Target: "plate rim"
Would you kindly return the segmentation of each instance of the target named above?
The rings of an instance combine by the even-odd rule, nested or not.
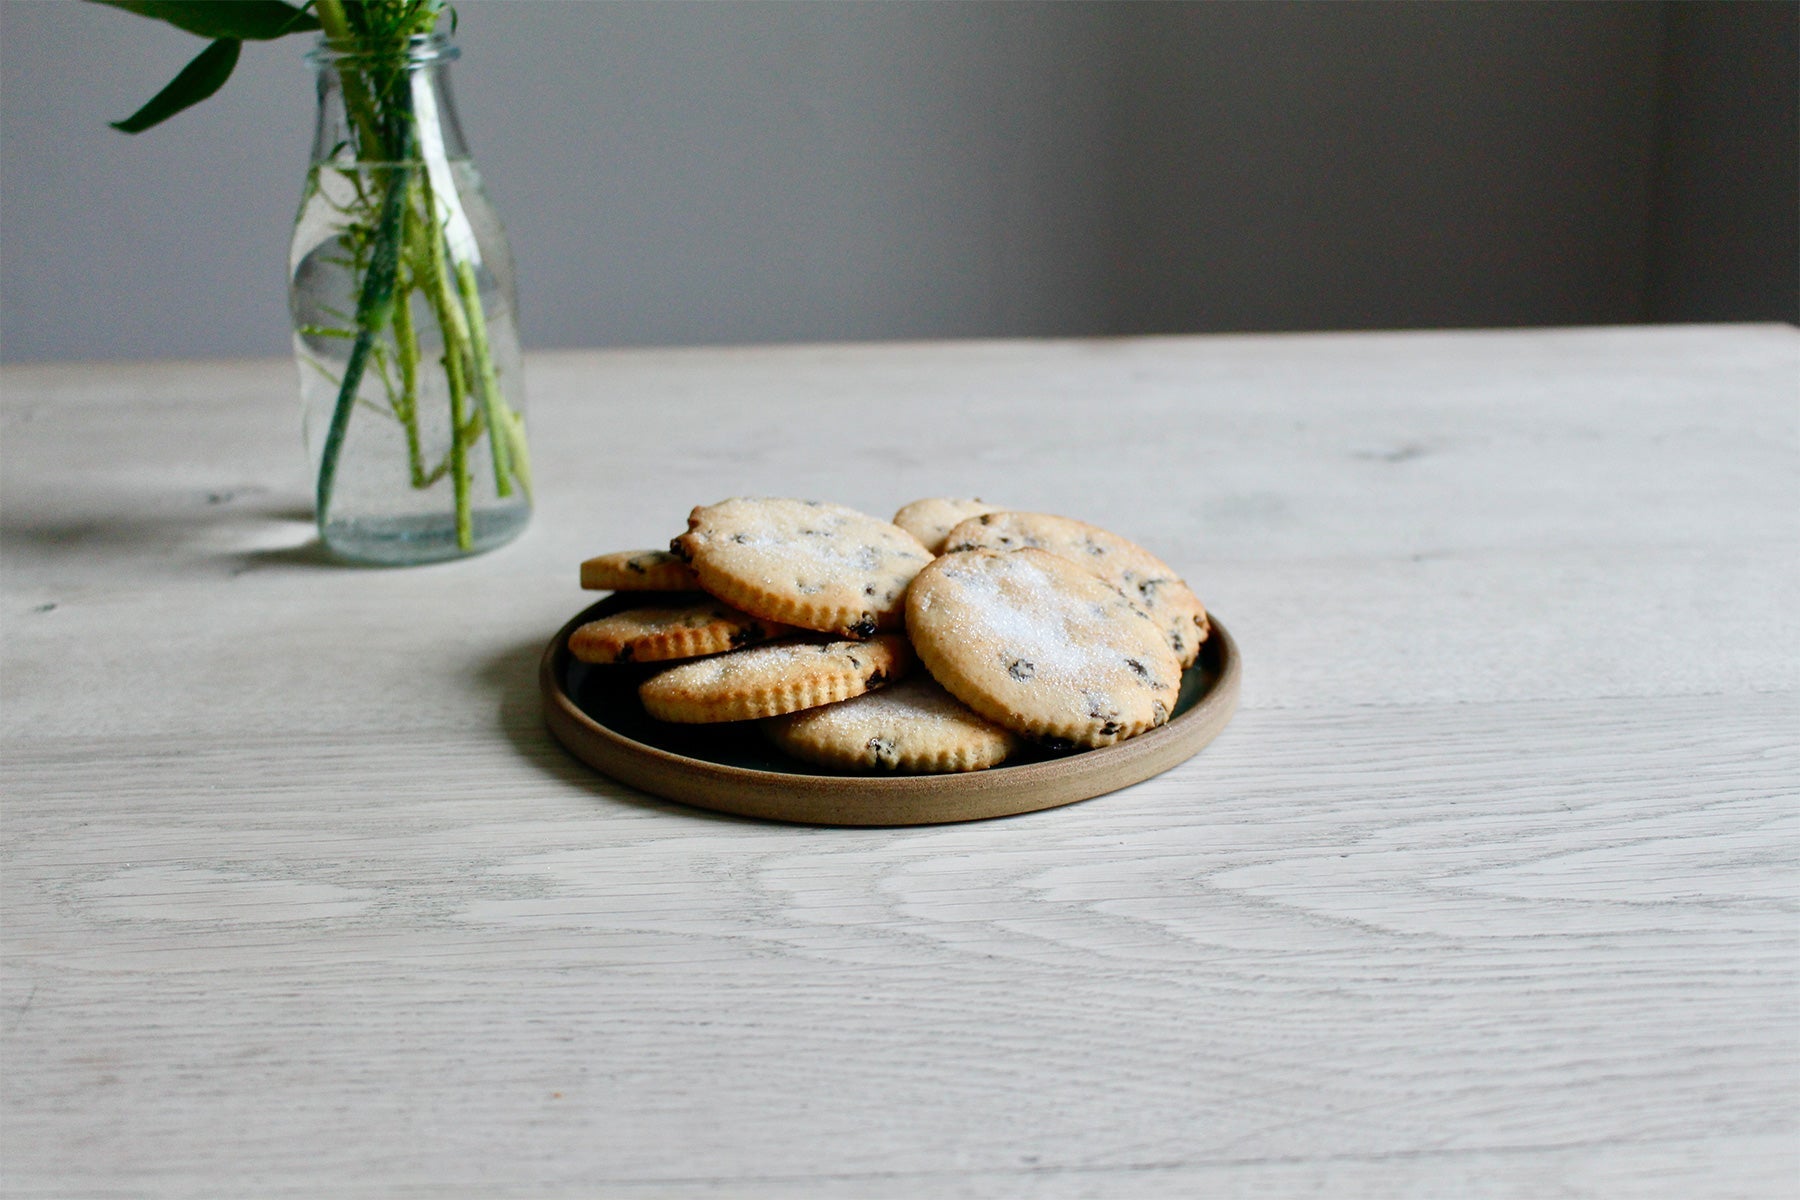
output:
[[[557,741],[575,757],[607,777],[654,795],[714,811],[805,824],[867,826],[932,824],[984,819],[1046,809],[1102,795],[1162,773],[1198,753],[1220,733],[1235,712],[1241,684],[1241,655],[1227,628],[1208,614],[1221,661],[1218,678],[1189,709],[1161,727],[1111,745],[1043,761],[962,773],[907,775],[804,774],[766,770],[698,759],[636,740],[590,717],[563,688],[569,633],[624,593],[614,593],[589,605],[560,628],[540,657],[539,682],[546,724]]]

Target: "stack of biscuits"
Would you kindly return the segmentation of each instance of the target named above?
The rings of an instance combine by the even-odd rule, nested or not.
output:
[[[773,744],[798,759],[846,771],[951,772],[995,767],[1027,742],[1058,752],[1105,746],[1166,723],[1173,711],[1183,677],[1209,633],[1207,614],[1191,589],[1161,559],[1122,537],[1069,518],[1005,510],[978,500],[931,498],[907,504],[889,522],[837,505],[797,499],[739,498],[696,508],[668,551],[628,551],[591,558],[580,565],[583,588],[644,593],[643,603],[580,625],[569,637],[569,652],[585,664],[671,663],[639,684],[638,695],[651,718],[678,723],[758,721]]]

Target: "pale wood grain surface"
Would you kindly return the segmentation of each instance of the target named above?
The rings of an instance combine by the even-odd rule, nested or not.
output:
[[[0,375],[0,635],[3,639],[3,1185],[16,1196],[1790,1196],[1800,1175],[1800,620],[1800,333],[1788,326],[561,353],[530,362],[541,512],[521,542],[473,562],[397,571],[335,568],[313,552],[288,363],[12,368]],[[750,492],[814,495],[879,512],[939,492],[1066,512],[1132,534],[1181,569],[1236,633],[1247,663],[1242,709],[1219,742],[1168,775],[1082,805],[972,826],[868,831],[781,826],[706,814],[632,793],[571,761],[541,729],[532,670],[546,638],[590,599],[575,587],[581,557],[666,540],[694,503]]]

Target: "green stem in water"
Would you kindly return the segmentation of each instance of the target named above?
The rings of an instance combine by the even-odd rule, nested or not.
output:
[[[397,295],[394,310],[394,334],[398,356],[401,390],[399,407],[407,445],[409,468],[413,486],[419,488],[426,487],[418,408],[418,376],[419,348],[411,311],[411,288],[404,288]]]
[[[322,529],[326,525],[339,459],[348,425],[375,338],[392,318],[409,169],[404,166],[392,167],[374,239],[369,266],[358,301],[356,317],[357,335],[344,371],[322,454],[316,494],[317,519]]]
[[[422,187],[426,217],[420,234],[425,241],[426,291],[442,335],[443,359],[451,406],[451,434],[450,455],[459,548],[473,548],[471,482],[462,430],[468,413],[466,402],[470,385],[466,352],[470,334],[461,307],[450,283],[443,234],[432,189],[428,183]]]
[[[466,259],[457,262],[455,269],[459,295],[466,309],[472,350],[480,386],[480,398],[486,415],[497,496],[506,497],[512,495],[508,426],[501,414],[504,403],[492,357],[473,264]]]
[[[505,432],[509,442],[509,458],[513,472],[523,488],[528,499],[533,495],[532,474],[528,446],[523,418],[517,410],[503,405],[502,412],[505,422]]]
[[[465,550],[473,548],[471,484],[466,445],[461,433],[465,409],[463,387],[456,383],[450,388],[451,420],[451,437],[449,451],[455,506],[455,524],[458,547]],[[454,379],[460,377],[460,367],[450,372]],[[446,367],[449,368],[450,350],[446,347]]]

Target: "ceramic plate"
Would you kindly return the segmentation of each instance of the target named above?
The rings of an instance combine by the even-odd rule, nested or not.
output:
[[[1152,777],[1190,758],[1217,736],[1235,711],[1240,679],[1239,654],[1231,636],[1216,619],[1198,662],[1185,673],[1174,717],[1162,727],[1105,748],[1055,755],[1033,750],[990,770],[944,775],[886,776],[835,773],[787,758],[764,741],[754,722],[682,726],[650,720],[637,700],[636,687],[656,667],[582,664],[567,653],[568,636],[579,624],[645,601],[621,592],[590,606],[559,631],[541,659],[540,682],[549,730],[575,756],[610,777],[659,796],[722,812],[803,823],[868,826],[924,824],[980,819],[1036,811],[1094,797]]]

